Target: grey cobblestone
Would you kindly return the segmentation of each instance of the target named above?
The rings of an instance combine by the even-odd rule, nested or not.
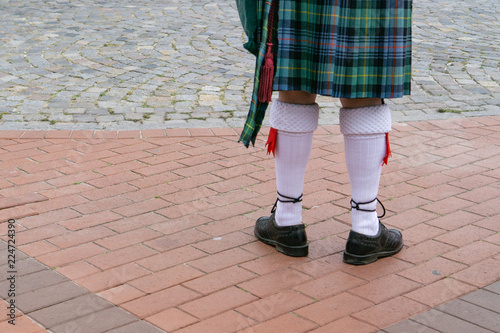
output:
[[[115,0],[105,1],[83,0],[68,1],[36,0],[0,0],[0,114],[0,129],[73,129],[77,128],[102,129],[118,128],[122,129],[198,127],[242,127],[249,107],[253,81],[254,57],[242,48],[243,34],[233,0],[225,0],[216,3],[208,0]],[[496,0],[484,0],[479,7],[475,1],[420,0],[414,2],[413,32],[414,36],[412,96],[386,101],[393,107],[393,120],[404,121],[500,114],[500,49],[499,25],[500,3]],[[321,125],[338,123],[339,100],[319,96]],[[440,113],[438,109],[450,109],[458,113]]]

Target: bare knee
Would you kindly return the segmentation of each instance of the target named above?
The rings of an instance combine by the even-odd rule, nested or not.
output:
[[[299,104],[303,105],[314,104],[316,100],[316,94],[308,93],[310,92],[300,91],[279,91],[279,98],[278,98],[280,102],[292,104]]]
[[[371,106],[382,105],[382,99],[378,98],[355,98],[351,99],[345,98],[340,98],[341,105],[345,108],[357,108]]]

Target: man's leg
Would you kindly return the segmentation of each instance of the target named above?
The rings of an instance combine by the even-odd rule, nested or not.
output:
[[[312,145],[313,133],[318,124],[319,108],[315,101],[316,95],[305,92],[280,92],[279,100],[274,102],[271,107],[270,125],[277,131],[275,147],[275,159],[278,199],[270,217],[260,218],[257,222],[255,232],[258,239],[268,244],[276,246],[279,251],[291,256],[302,256],[307,255],[307,240],[302,220],[302,193],[306,166],[309,158]]]
[[[297,92],[281,92],[279,100],[274,102],[271,109],[270,124],[277,131],[275,157],[278,199],[275,218],[278,225],[282,226],[302,224],[302,202],[298,201],[302,195],[306,167],[309,159],[312,145],[313,133],[318,124],[319,108],[315,102],[315,95]]]
[[[391,129],[391,114],[388,106],[382,103],[382,99],[341,99],[343,107],[340,111],[340,129],[344,136],[346,163],[351,186],[352,228],[346,247],[344,255],[344,261],[353,264],[366,264],[374,261],[381,257],[397,253],[401,248],[403,243],[401,234],[394,230],[388,230],[379,222],[376,211],[378,191],[383,161],[387,153],[387,134]]]

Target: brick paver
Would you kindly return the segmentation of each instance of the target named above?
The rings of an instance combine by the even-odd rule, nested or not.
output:
[[[252,227],[256,217],[268,214],[274,199],[274,175],[261,176],[273,168],[272,159],[264,153],[264,137],[260,137],[255,148],[242,149],[234,132],[220,136],[214,134],[217,130],[171,137],[163,132],[155,139],[143,138],[141,132],[130,132],[122,140],[116,131],[111,139],[67,138],[50,140],[48,131],[39,139],[38,167],[12,175],[0,184],[3,198],[9,198],[9,191],[29,185],[24,195],[39,195],[41,199],[12,201],[2,212],[2,250],[6,252],[6,218],[16,218],[18,254],[26,259],[19,261],[18,320],[28,330],[64,331],[76,326],[99,332],[128,332],[141,327],[147,332],[175,331],[182,332],[215,331],[223,322],[226,331],[286,331],[291,324],[298,331],[325,332],[351,325],[361,332],[419,330],[454,332],[455,327],[495,331],[499,289],[494,282],[500,280],[500,243],[498,239],[498,213],[493,203],[477,210],[477,205],[497,199],[489,191],[499,187],[498,166],[489,162],[500,155],[500,148],[470,162],[470,173],[460,163],[455,166],[440,163],[445,157],[441,146],[452,143],[460,154],[469,154],[469,140],[456,140],[475,127],[475,140],[488,139],[491,146],[500,147],[500,139],[491,128],[500,126],[499,116],[435,122],[412,122],[395,126],[392,140],[394,156],[384,170],[380,192],[388,212],[385,224],[402,229],[407,243],[401,253],[367,266],[350,266],[341,262],[341,255],[349,229],[347,172],[343,166],[343,151],[332,143],[339,139],[338,126],[323,127],[314,138],[315,153],[306,177],[306,186],[309,205],[304,207],[304,219],[310,235],[310,255],[306,258],[286,257],[254,239]],[[408,163],[410,139],[430,135],[421,130],[432,125],[440,140],[421,143],[426,154],[438,157]],[[51,155],[59,159],[82,143],[86,148],[79,152],[95,176],[82,172],[75,173],[64,164],[53,165]],[[9,150],[2,149],[3,160],[32,148],[24,132],[3,133],[8,139],[4,139]],[[111,157],[127,166],[114,176],[94,170]],[[131,161],[141,161],[145,168],[170,162],[168,172],[141,173]],[[0,282],[0,295],[7,300],[7,279]],[[208,154],[211,165],[219,165],[229,169],[208,167],[203,156]],[[51,176],[59,175],[75,177],[61,182]],[[56,190],[68,188],[69,192],[55,197]],[[185,172],[194,165],[204,166],[194,172]],[[317,173],[332,180],[322,183]],[[252,172],[242,173],[247,162]],[[145,150],[155,157],[143,159]],[[6,274],[6,261],[2,261],[2,274]],[[31,183],[16,182],[29,176]],[[460,315],[461,311],[471,313],[469,317]],[[27,153],[20,161],[31,159]],[[177,152],[172,156],[172,144]]]
[[[243,33],[233,2],[183,1],[100,2],[81,0],[57,2],[0,0],[0,217],[0,298],[9,301],[7,274],[7,219],[15,219],[17,255],[16,326],[10,325],[3,311],[0,315],[0,332],[27,333],[54,332],[269,332],[498,332],[500,285],[500,76],[498,66],[498,0],[484,0],[479,7],[474,1],[421,0],[414,3],[414,38],[412,95],[389,101],[395,123],[390,137],[394,155],[382,173],[380,196],[388,211],[383,223],[404,231],[405,248],[398,254],[362,268],[342,263],[342,252],[350,225],[348,207],[350,192],[338,122],[339,100],[319,96],[321,126],[316,131],[304,189],[304,217],[311,243],[308,258],[288,258],[255,240],[252,229],[255,219],[268,213],[275,199],[274,160],[264,152],[267,127],[262,129],[255,148],[247,149],[236,142],[247,112],[252,86],[253,57],[242,48]]]
[[[484,333],[498,332],[500,329],[498,318],[500,311],[498,300],[500,283],[497,282],[485,288],[466,295],[442,305],[428,312],[417,315],[409,319],[386,328],[382,332],[390,333],[403,332],[479,332]]]

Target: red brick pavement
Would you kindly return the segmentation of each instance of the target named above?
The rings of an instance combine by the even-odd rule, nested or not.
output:
[[[273,160],[264,151],[265,134],[260,136],[255,148],[247,149],[237,142],[238,129],[177,129],[110,132],[95,131],[0,131],[0,231],[6,241],[7,219],[16,219],[18,250],[83,287],[92,295],[96,294],[118,307],[95,310],[95,320],[118,317],[113,327],[126,326],[131,319],[116,311],[123,309],[140,319],[168,332],[274,332],[305,331],[329,332],[351,327],[357,332],[374,332],[500,280],[500,116],[395,124],[391,136],[393,157],[383,171],[379,196],[387,210],[386,225],[403,230],[406,245],[400,254],[360,268],[343,264],[340,256],[349,228],[349,187],[343,152],[343,141],[337,126],[322,126],[316,132],[304,190],[304,219],[311,242],[309,258],[289,258],[254,240],[252,227],[256,218],[268,214],[275,197]],[[13,329],[1,315],[0,332],[47,332],[43,310],[18,316],[18,325]],[[51,318],[55,331],[68,319]]]

